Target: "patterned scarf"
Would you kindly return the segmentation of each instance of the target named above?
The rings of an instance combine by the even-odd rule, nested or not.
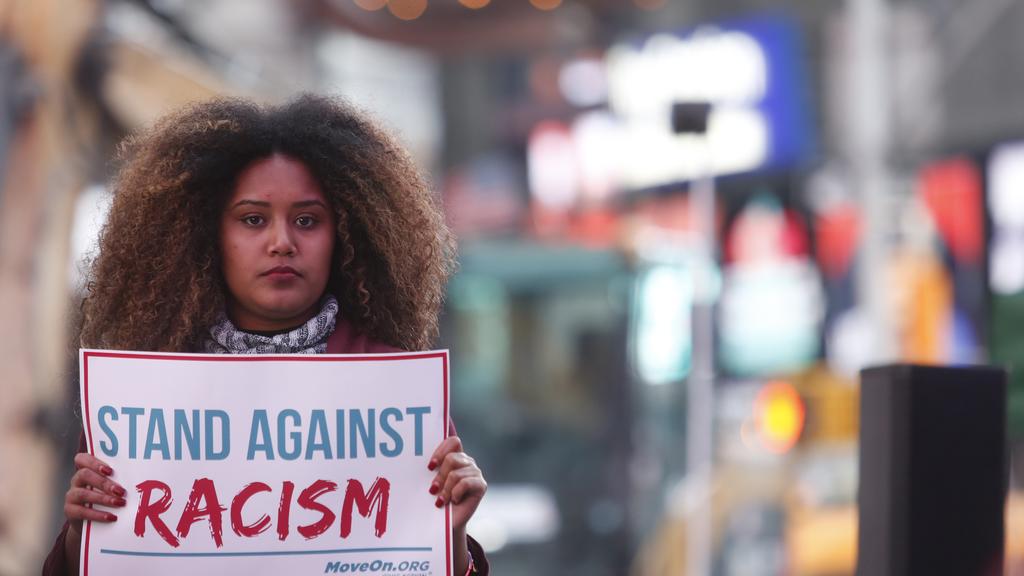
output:
[[[269,336],[250,333],[239,329],[225,316],[208,330],[210,335],[203,344],[204,352],[218,354],[320,354],[326,352],[328,338],[334,330],[339,306],[336,299],[329,295],[323,301],[320,312],[304,324],[288,332]]]

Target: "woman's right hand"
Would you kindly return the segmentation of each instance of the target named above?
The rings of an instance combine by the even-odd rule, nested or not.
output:
[[[76,471],[71,479],[70,487],[65,496],[64,511],[71,527],[77,534],[81,533],[83,520],[90,520],[98,522],[112,522],[118,520],[114,514],[92,508],[88,505],[99,505],[116,508],[125,506],[126,489],[109,478],[114,473],[110,466],[87,453],[78,453],[74,460]]]

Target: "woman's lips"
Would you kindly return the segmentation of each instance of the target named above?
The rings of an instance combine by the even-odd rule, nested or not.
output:
[[[269,269],[260,275],[273,278],[300,277],[301,275],[293,268],[286,266],[280,266]]]

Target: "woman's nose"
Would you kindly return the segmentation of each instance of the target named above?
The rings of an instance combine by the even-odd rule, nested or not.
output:
[[[271,255],[278,256],[292,256],[295,252],[295,244],[292,236],[292,232],[289,228],[285,219],[277,219],[276,223],[270,227],[269,251]]]

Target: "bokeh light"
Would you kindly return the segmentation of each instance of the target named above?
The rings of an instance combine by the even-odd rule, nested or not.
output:
[[[387,5],[389,11],[396,17],[403,20],[414,20],[420,17],[425,11],[427,7],[427,0],[388,0]]]
[[[804,403],[792,385],[783,381],[773,381],[766,384],[757,395],[754,408],[756,424],[763,443],[768,450],[777,453],[785,453],[795,445],[803,430],[805,415]]]
[[[486,6],[490,3],[490,0],[459,0],[459,3],[463,6],[472,9],[478,9],[482,8]]]
[[[543,10],[552,10],[560,6],[562,2],[561,0],[530,0],[531,4],[536,8]]]

